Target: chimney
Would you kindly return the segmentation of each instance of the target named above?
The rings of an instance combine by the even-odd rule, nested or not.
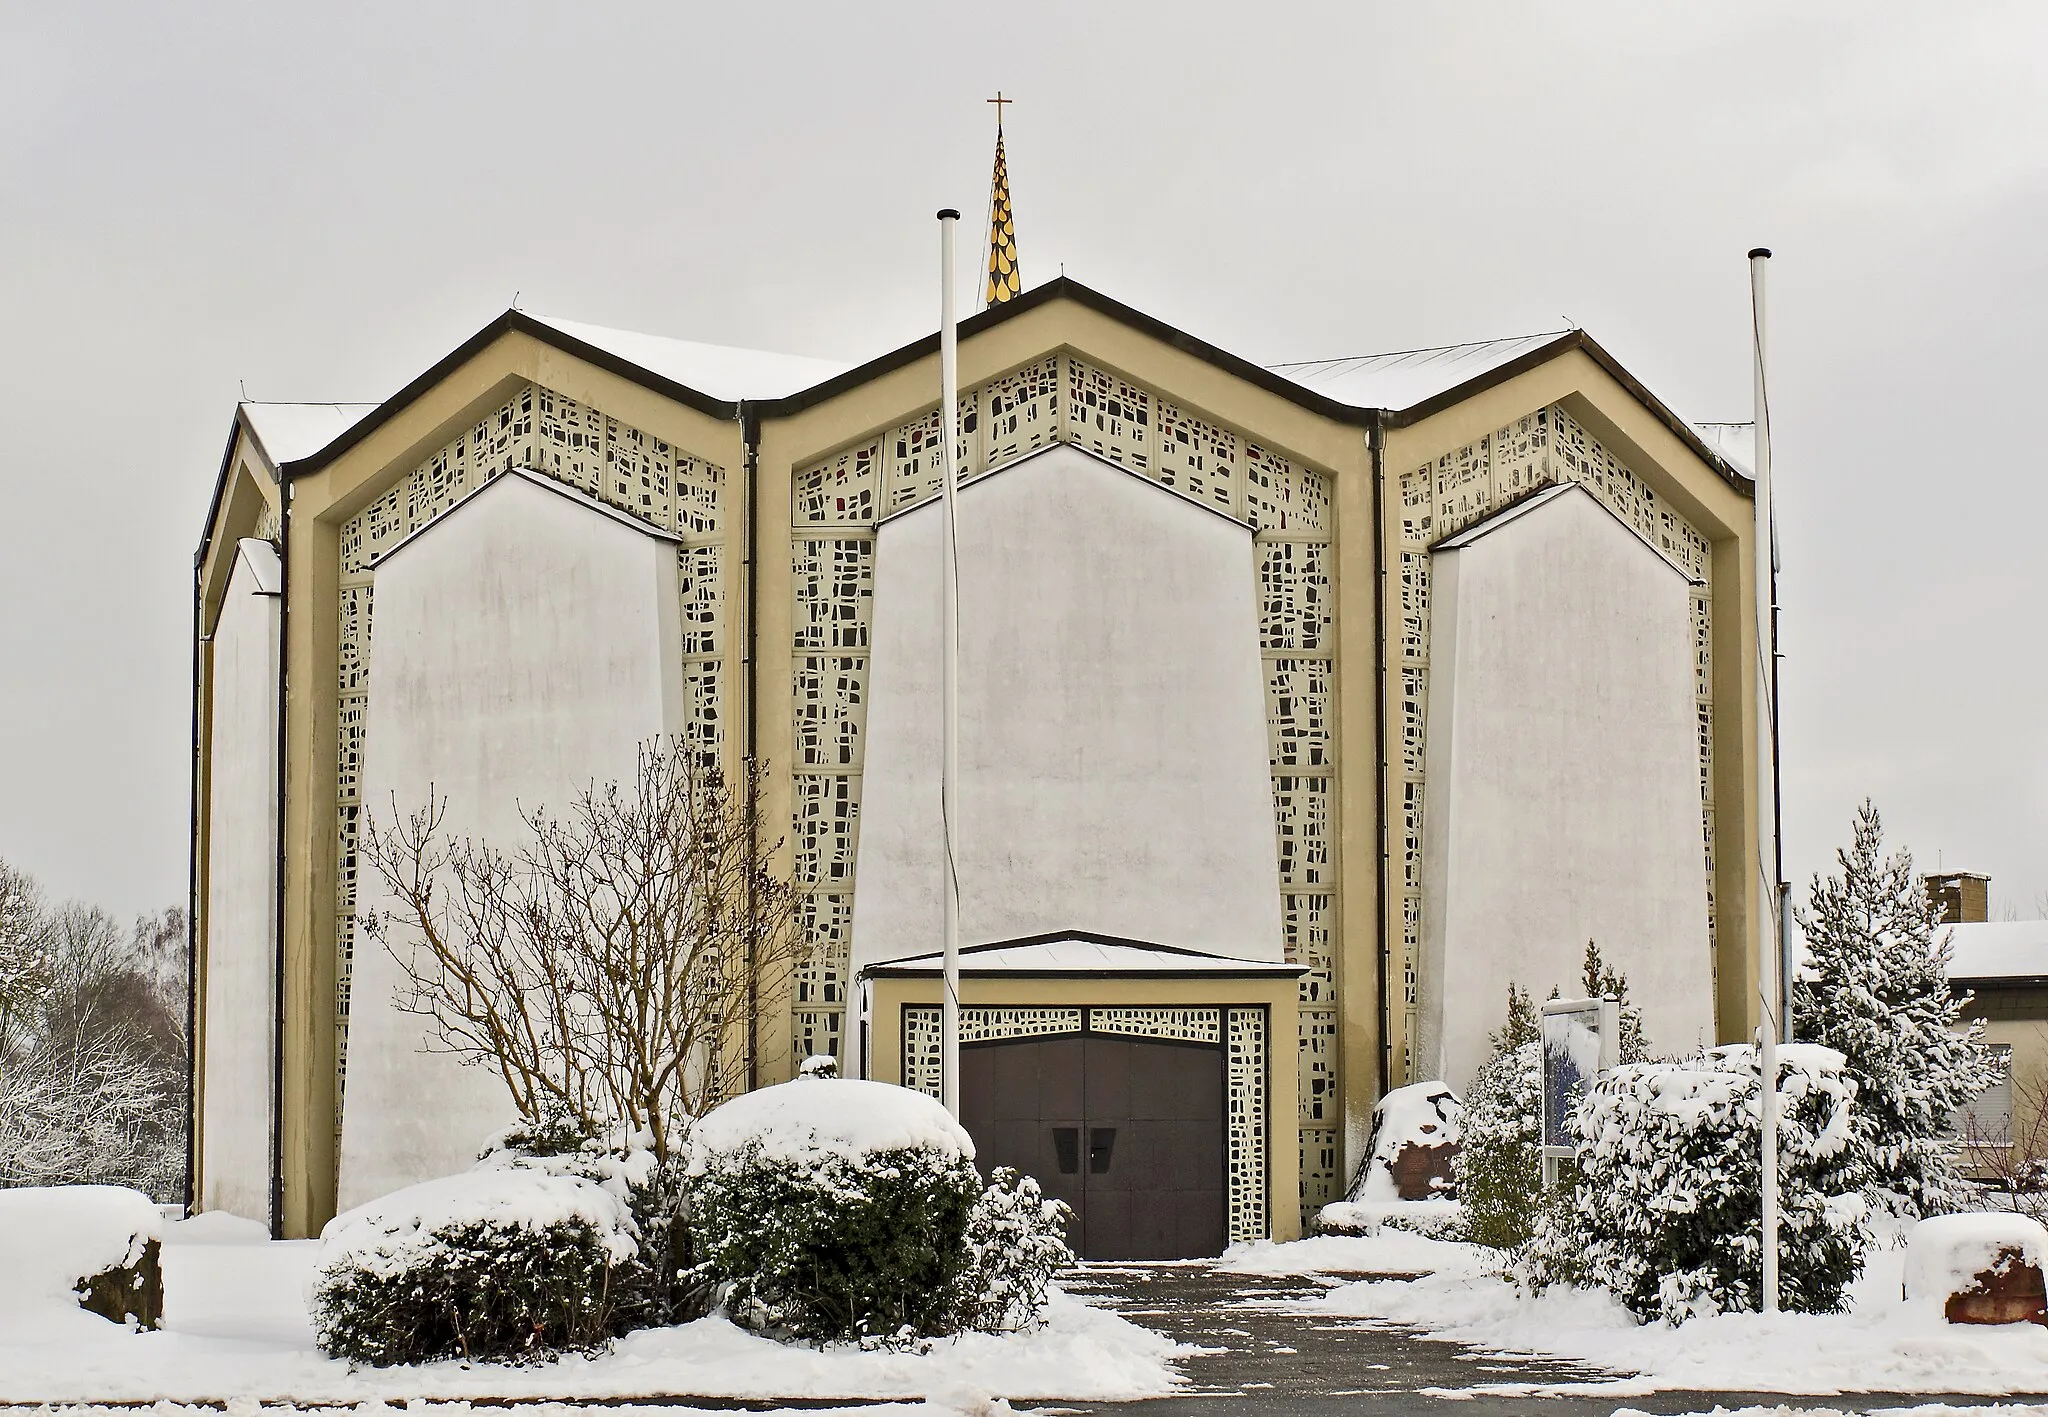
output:
[[[1988,919],[1988,875],[1964,871],[1950,871],[1923,875],[1923,884],[1929,902],[1938,912],[1943,923],[1951,924],[1983,922]]]

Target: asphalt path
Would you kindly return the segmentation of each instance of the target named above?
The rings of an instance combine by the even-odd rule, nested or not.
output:
[[[1274,1414],[1331,1415],[1436,1414],[1440,1417],[1497,1417],[1522,1413],[1551,1417],[1605,1417],[1620,1410],[1673,1415],[1762,1405],[1868,1412],[1940,1402],[1963,1407],[2015,1401],[2048,1401],[2048,1396],[1991,1398],[1975,1396],[1879,1393],[1809,1396],[1733,1391],[1670,1391],[1644,1395],[1592,1391],[1533,1393],[1514,1390],[1612,1382],[1632,1375],[1554,1359],[1499,1354],[1432,1339],[1383,1321],[1316,1313],[1312,1302],[1332,1286],[1360,1276],[1278,1277],[1232,1274],[1201,1264],[1139,1265],[1090,1264],[1062,1276],[1062,1287],[1202,1351],[1177,1360],[1190,1383],[1180,1396],[1128,1404],[1030,1404],[1046,1411],[1178,1417],[1270,1417]],[[1471,1389],[1499,1385],[1509,1390],[1481,1395]]]

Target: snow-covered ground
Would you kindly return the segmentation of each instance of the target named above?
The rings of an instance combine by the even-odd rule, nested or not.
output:
[[[1262,1241],[1234,1246],[1216,1266],[1226,1272],[1266,1275],[1440,1276],[1478,1276],[1500,1267],[1494,1253],[1479,1246],[1430,1238],[1411,1232],[1385,1227],[1370,1235],[1321,1235],[1283,1244]]]
[[[974,1334],[937,1342],[925,1353],[862,1352],[848,1345],[820,1349],[776,1344],[717,1318],[630,1335],[605,1353],[528,1367],[447,1362],[411,1368],[355,1369],[318,1353],[304,1298],[318,1242],[268,1242],[258,1227],[219,1215],[166,1227],[164,1247],[165,1317],[162,1331],[138,1334],[62,1305],[43,1305],[10,1312],[0,1330],[0,1403],[222,1402],[236,1399],[326,1404],[432,1399],[594,1398],[920,1399],[932,1394],[947,1411],[972,1410],[983,1397],[1115,1400],[1161,1395],[1176,1386],[1170,1340],[1057,1292],[1045,1330],[1002,1337]]]
[[[2048,1417],[2048,1406],[1998,1403],[1963,1407],[1934,1403],[1902,1407],[1869,1409],[1865,1417]],[[1775,1407],[1755,1406],[1732,1409],[1717,1407],[1709,1414],[1688,1414],[1688,1417],[1852,1417],[1837,1408],[1780,1405]],[[1625,1406],[1616,1410],[1612,1417],[1654,1417]]]
[[[747,1409],[764,1417],[861,1417],[1009,1417],[1016,1412],[1006,1400],[963,1389],[930,1399],[824,1407]],[[589,1417],[590,1407],[555,1402],[521,1403],[515,1407],[452,1402],[418,1402],[395,1406],[379,1398],[344,1407],[323,1406],[310,1409],[318,1417],[464,1417]],[[221,1417],[220,1407],[159,1401],[146,1407],[83,1404],[33,1408],[0,1406],[0,1417]],[[606,1404],[603,1417],[683,1417],[702,1412],[730,1413],[730,1407],[709,1408],[669,1405]],[[293,1404],[259,1404],[249,1399],[237,1399],[225,1405],[228,1417],[302,1417],[309,1409]]]
[[[1263,1274],[1434,1271],[1413,1282],[1364,1280],[1338,1285],[1313,1303],[1319,1313],[1381,1319],[1495,1353],[1557,1357],[1636,1375],[1577,1385],[1498,1385],[1460,1391],[1531,1395],[1576,1392],[1622,1397],[1676,1389],[1829,1394],[1865,1391],[2002,1395],[2048,1393],[2048,1330],[2027,1324],[1987,1327],[1950,1325],[1934,1301],[1906,1301],[1900,1296],[1907,1252],[1889,1235],[1872,1248],[1850,1312],[1838,1315],[1728,1314],[1694,1319],[1679,1327],[1641,1323],[1605,1293],[1555,1290],[1532,1299],[1498,1275],[1498,1262],[1485,1250],[1383,1230],[1374,1237],[1317,1237],[1293,1244],[1244,1247],[1225,1259],[1225,1267]]]

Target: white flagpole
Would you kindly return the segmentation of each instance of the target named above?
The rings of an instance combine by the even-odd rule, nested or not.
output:
[[[1772,695],[1772,635],[1773,565],[1771,453],[1765,353],[1765,273],[1770,250],[1758,247],[1749,252],[1752,301],[1755,494],[1755,540],[1758,736],[1758,981],[1761,1003],[1760,1043],[1762,1312],[1776,1312],[1779,1306],[1778,1047],[1782,966],[1782,922],[1777,879],[1775,766],[1769,738],[1777,715]]]
[[[959,889],[957,835],[959,599],[956,504],[956,459],[958,387],[955,293],[955,234],[959,213],[951,208],[938,211],[941,232],[940,403],[943,528],[942,575],[942,808],[944,880],[944,912],[941,1101],[956,1119],[960,1116],[959,1047]]]

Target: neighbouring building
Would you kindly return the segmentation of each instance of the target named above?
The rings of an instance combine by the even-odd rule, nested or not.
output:
[[[1469,1079],[1511,983],[1573,992],[1587,939],[1626,972],[1660,1049],[1744,1038],[1753,1025],[1756,710],[1751,487],[1729,432],[1688,425],[1582,331],[1263,368],[1063,277],[989,306],[960,329],[965,1113],[986,1157],[1021,1165],[1076,1202],[1090,1254],[1201,1254],[1256,1235],[1287,1236],[1349,1179],[1383,1091],[1416,1078]],[[362,813],[444,792],[462,831],[508,832],[516,810],[631,771],[637,744],[661,733],[769,771],[763,830],[807,893],[807,957],[792,994],[759,1017],[752,1083],[776,1083],[819,1052],[866,1076],[937,1091],[937,337],[850,366],[692,344],[510,310],[379,405],[239,405],[196,562],[194,886],[200,990],[196,1200],[310,1235],[341,1205],[465,1164],[508,1109],[486,1073],[419,1052],[419,1021],[392,1008],[393,962],[356,930],[371,891],[357,857]]]
[[[1940,872],[1922,877],[1929,899],[1943,914],[1936,938],[1946,937],[1952,950],[1948,973],[1953,992],[1974,996],[1970,1016],[1984,1021],[1986,1041],[1998,1056],[2001,1077],[1956,1119],[1958,1132],[1978,1149],[2042,1143],[2037,1115],[2048,1078],[2048,920],[1988,921],[1988,875],[1968,872]]]

